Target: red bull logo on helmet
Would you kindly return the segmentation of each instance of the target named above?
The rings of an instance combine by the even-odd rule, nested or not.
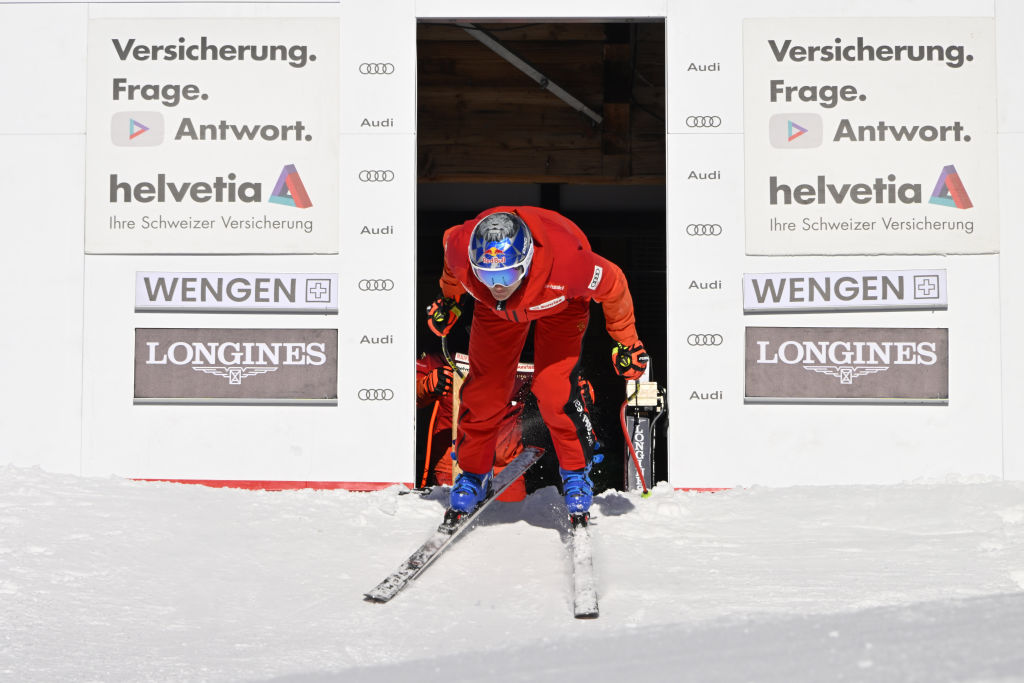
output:
[[[483,252],[481,259],[481,265],[497,266],[506,265],[507,253],[512,245],[511,240],[507,238],[499,242],[494,242],[488,243]]]

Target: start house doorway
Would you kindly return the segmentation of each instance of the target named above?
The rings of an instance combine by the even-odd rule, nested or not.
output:
[[[618,264],[626,274],[633,295],[639,334],[652,356],[652,379],[665,387],[668,353],[666,336],[665,21],[479,22],[430,20],[417,24],[417,353],[439,350],[439,341],[426,327],[423,311],[437,295],[442,260],[441,238],[445,229],[495,205],[535,205],[561,212],[582,227],[596,252]],[[594,469],[595,490],[623,487],[624,441],[618,414],[625,388],[610,366],[611,345],[599,305],[593,304],[591,323],[585,339],[583,366],[598,395],[594,418],[606,446],[606,461]],[[555,483],[558,471],[545,430],[527,416],[524,439],[549,451],[527,479],[528,490]],[[418,410],[415,482],[420,485],[431,410]],[[667,480],[667,419],[659,423],[654,454],[656,480]],[[468,314],[448,339],[451,352],[465,351],[468,345]],[[529,342],[523,360],[530,361]]]

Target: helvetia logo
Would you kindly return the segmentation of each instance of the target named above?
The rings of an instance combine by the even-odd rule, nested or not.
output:
[[[929,203],[953,207],[960,209],[968,209],[973,207],[962,181],[954,165],[947,165],[942,169],[934,190],[930,198]]]
[[[136,111],[114,113],[111,119],[111,139],[114,145],[125,147],[148,147],[162,144],[164,136],[164,121],[162,115],[158,112]]]
[[[769,141],[772,146],[779,149],[802,149],[818,147],[822,144],[823,123],[820,115],[815,113],[783,113],[772,115],[769,120]]]
[[[212,182],[191,180],[181,181],[169,180],[165,173],[157,173],[156,182],[133,182],[121,180],[116,173],[109,175],[109,203],[156,203],[192,201],[198,203],[258,203],[262,201],[262,183],[256,182],[240,181],[235,173],[228,173],[226,177],[217,175]],[[268,202],[299,208],[308,208],[313,205],[294,165],[286,165],[282,170]]]
[[[825,175],[817,175],[815,183],[792,184],[779,182],[778,176],[769,176],[769,201],[771,205],[841,204],[848,201],[857,204],[921,204],[926,190],[920,183],[900,182],[895,174],[891,173],[884,177],[875,177],[871,183],[830,182]],[[943,167],[928,203],[964,209],[974,207],[954,165]]]
[[[142,124],[134,119],[130,119],[129,124],[129,139],[133,139],[145,132],[149,131],[149,127]]]
[[[294,165],[289,165],[284,166],[268,201],[279,204],[304,209],[312,206],[309,196]]]

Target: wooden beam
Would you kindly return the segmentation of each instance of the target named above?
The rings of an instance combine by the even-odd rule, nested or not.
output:
[[[606,177],[594,174],[576,175],[566,175],[550,174],[542,176],[533,173],[517,174],[494,172],[474,174],[461,172],[429,177],[420,176],[417,182],[424,183],[442,182],[447,183],[507,183],[526,184],[549,183],[579,185],[649,186],[665,186],[665,174],[653,175],[634,175],[622,178]]]

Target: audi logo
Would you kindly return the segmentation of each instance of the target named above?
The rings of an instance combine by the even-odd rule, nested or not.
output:
[[[358,286],[360,291],[390,291],[394,289],[395,285],[394,281],[390,279],[381,279],[363,279],[359,281]]]
[[[361,170],[358,177],[361,182],[390,182],[394,180],[395,176],[394,172],[390,170]]]
[[[719,224],[697,224],[691,223],[686,226],[686,234],[691,237],[708,236],[718,236],[722,234],[722,226]]]
[[[715,128],[721,126],[723,120],[718,116],[714,116],[701,115],[697,116],[688,116],[685,121],[686,126],[692,128]]]
[[[383,63],[378,62],[374,63],[361,63],[359,66],[359,73],[365,75],[389,75],[395,73],[395,66],[391,63]]]
[[[358,391],[357,395],[359,400],[364,401],[391,401],[394,397],[394,393],[391,389],[381,388],[363,388]]]
[[[722,335],[714,333],[710,334],[706,333],[700,334],[690,334],[687,338],[687,343],[691,346],[718,346],[722,344],[724,340]]]

